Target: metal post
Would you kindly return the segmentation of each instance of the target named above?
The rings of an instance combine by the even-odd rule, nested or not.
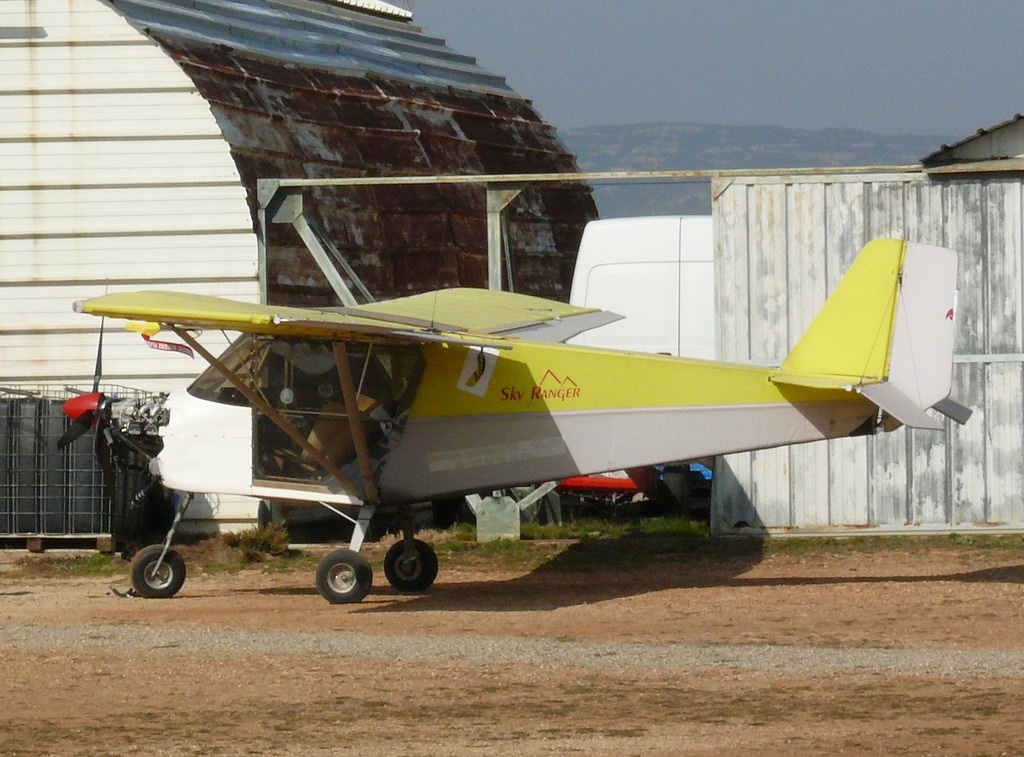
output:
[[[265,208],[261,205],[258,211],[258,226],[257,235],[258,257],[258,281],[260,292],[260,300],[261,304],[269,304],[269,300],[268,296],[269,290],[267,274],[267,254],[268,244],[267,221]]]
[[[521,182],[512,183],[496,182],[488,182],[486,186],[488,243],[488,289],[501,291],[502,287],[502,256],[504,235],[503,230],[504,211],[507,207],[523,190],[527,185]],[[512,288],[511,280],[508,287]]]

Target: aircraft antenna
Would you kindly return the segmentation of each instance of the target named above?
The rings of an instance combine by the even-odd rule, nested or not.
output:
[[[441,275],[440,266],[435,268],[435,280],[433,290],[433,295],[431,315],[430,326],[429,330],[436,333],[438,330],[436,324],[436,312],[440,287],[440,281]]]
[[[370,361],[372,353],[373,344],[369,343],[367,346],[367,350],[359,380],[356,392],[357,396],[362,393],[363,386]]]

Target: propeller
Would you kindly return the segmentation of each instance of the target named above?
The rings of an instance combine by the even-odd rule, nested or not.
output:
[[[57,442],[57,448],[62,449],[77,440],[96,424],[100,407],[104,404],[105,398],[99,389],[102,372],[102,352],[105,318],[101,320],[96,360],[93,377],[92,391],[75,397],[65,402],[62,407],[64,415],[73,421]]]

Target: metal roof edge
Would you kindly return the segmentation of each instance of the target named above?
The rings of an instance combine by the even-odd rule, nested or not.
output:
[[[1024,158],[1018,157],[986,160],[958,162],[939,165],[924,166],[924,171],[930,175],[966,174],[977,173],[1024,172]]]
[[[360,11],[367,12],[401,20],[411,21],[413,18],[413,13],[409,10],[381,0],[326,0],[326,2],[356,9]]]
[[[477,92],[524,100],[504,79],[479,65],[475,58],[450,49],[444,40],[428,34],[409,20],[370,11],[364,5],[391,5],[370,0],[194,0],[99,0],[119,13],[130,25],[163,48],[191,44],[275,63],[287,68],[306,67],[344,74],[354,71],[381,75],[413,84]]]
[[[1024,115],[1017,113],[1012,117],[991,127],[980,128],[973,134],[953,143],[941,145],[939,149],[921,159],[921,163],[926,166],[935,165],[944,159],[948,159],[949,155],[958,148],[973,141],[1014,124],[1023,119]]]

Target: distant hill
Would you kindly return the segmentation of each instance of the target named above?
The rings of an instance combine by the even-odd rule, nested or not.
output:
[[[958,137],[927,135],[882,135],[850,129],[828,129],[806,130],[762,126],[746,127],[706,125],[689,123],[653,123],[558,130],[570,152],[576,153],[581,171],[721,169],[915,164],[945,143],[955,141]],[[645,185],[597,185],[594,194],[602,217],[665,214],[707,214],[712,211],[708,182]]]

